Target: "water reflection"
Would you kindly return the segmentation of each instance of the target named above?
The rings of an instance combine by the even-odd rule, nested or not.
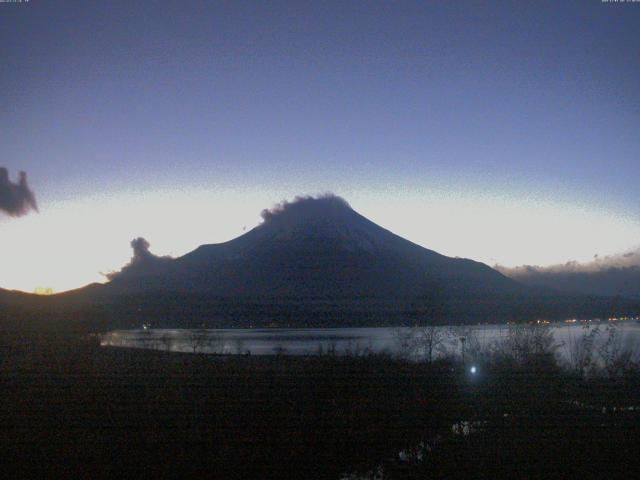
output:
[[[512,334],[513,329],[506,325],[484,325],[468,327],[438,327],[429,332],[405,328],[330,328],[288,329],[154,329],[120,330],[109,332],[103,338],[101,344],[105,346],[142,348],[181,352],[220,354],[267,355],[281,354],[296,355],[365,355],[370,353],[405,354],[415,359],[436,358],[440,356],[454,353],[469,358],[491,351],[492,347]],[[637,347],[640,343],[640,324],[633,322],[617,322],[614,327],[607,323],[582,325],[553,324],[547,327],[554,343],[554,350],[559,357],[572,361],[581,354],[580,348],[588,334],[598,333],[599,341],[604,342],[614,333],[614,339],[619,348],[631,351],[634,358],[640,358],[640,352]],[[423,335],[416,349],[410,343],[416,339],[415,335]]]

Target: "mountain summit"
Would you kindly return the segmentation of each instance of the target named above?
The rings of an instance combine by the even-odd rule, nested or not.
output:
[[[345,200],[336,196],[300,197],[262,212],[263,223],[240,237],[222,244],[204,245],[184,256],[171,261],[150,255],[147,249],[135,255],[132,263],[113,277],[113,287],[125,286],[127,291],[175,290],[194,291],[222,296],[240,296],[259,297],[279,295],[328,298],[361,297],[415,296],[436,285],[446,285],[446,290],[472,292],[497,289],[518,290],[518,284],[483,264],[465,259],[449,258],[410,242],[373,223],[353,210]],[[132,244],[135,250],[145,239],[136,239]]]
[[[228,242],[201,246],[180,258],[159,257],[150,252],[148,242],[140,237],[131,242],[134,254],[130,264],[110,276],[110,282],[42,299],[48,312],[55,304],[62,312],[73,311],[101,319],[113,327],[138,326],[145,321],[157,326],[184,327],[205,324],[210,327],[283,326],[366,326],[423,323],[469,323],[548,318],[595,317],[637,311],[637,305],[615,299],[562,294],[524,286],[481,263],[466,259],[450,258],[406,240],[363,217],[338,196],[326,195],[321,197],[300,197],[262,212],[263,222],[252,230]]]
[[[468,317],[467,307],[470,302],[479,304],[473,314],[483,318],[490,314],[487,308],[490,297],[520,294],[523,289],[519,284],[485,265],[471,260],[447,257],[408,241],[377,225],[356,212],[340,197],[328,195],[320,197],[300,197],[262,212],[263,222],[247,233],[226,243],[201,246],[182,257],[171,260],[154,256],[147,251],[148,244],[141,239],[136,239],[134,247],[145,246],[144,251],[135,256],[131,264],[113,276],[105,291],[113,295],[119,294],[153,296],[161,298],[192,296],[225,304],[224,311],[240,312],[249,305],[261,312],[269,311],[269,319],[297,312],[298,316],[329,319],[363,317],[376,318],[404,315],[438,293],[438,304],[448,304],[446,312],[441,309],[440,316],[461,315]]]
[[[328,241],[334,246],[339,246],[353,251],[360,250],[371,252],[389,247],[398,237],[355,212],[345,200],[335,195],[326,195],[319,197],[298,197],[292,202],[284,202],[271,209],[262,211],[261,215],[264,221],[256,230],[263,239],[269,238],[273,241],[292,242]]]

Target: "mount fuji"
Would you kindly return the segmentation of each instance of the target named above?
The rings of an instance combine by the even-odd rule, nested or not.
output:
[[[256,326],[366,326],[417,323],[469,323],[585,316],[593,317],[637,311],[637,303],[615,298],[572,295],[522,285],[484,264],[472,260],[445,256],[404,239],[370,221],[355,211],[340,197],[328,195],[316,198],[302,197],[262,212],[263,222],[247,233],[226,243],[203,245],[179,258],[159,257],[149,252],[149,245],[142,237],[133,241],[134,257],[121,271],[111,274],[108,282],[53,296],[52,303],[72,306],[82,312],[96,312],[112,325],[138,325],[144,321],[160,326],[185,326],[202,325],[223,327]]]

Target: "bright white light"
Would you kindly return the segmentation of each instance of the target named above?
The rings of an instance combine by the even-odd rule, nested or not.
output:
[[[473,366],[470,368],[470,372],[473,374],[475,374],[477,370],[476,367],[477,366]]]
[[[605,256],[628,251],[638,246],[640,235],[640,223],[615,212],[606,211],[595,207],[551,201],[543,199],[502,197],[460,192],[456,195],[439,192],[412,192],[405,194],[394,192],[393,196],[354,196],[350,203],[360,213],[393,232],[420,245],[448,256],[470,258],[492,266],[497,264],[508,267],[527,265],[546,266],[570,261],[587,262],[593,261],[594,255]]]
[[[296,185],[275,190],[160,190],[116,193],[55,203],[40,199],[41,212],[17,219],[0,218],[0,288],[28,290],[52,288],[56,292],[106,280],[101,274],[120,269],[131,257],[130,240],[141,235],[150,242],[152,252],[159,255],[181,256],[203,244],[228,241],[260,224],[260,211],[284,199],[292,199],[298,194],[318,194]],[[466,257],[493,265],[515,266],[524,264],[543,265],[563,263],[569,260],[590,261],[596,253],[601,256],[627,251],[635,246],[640,234],[640,225],[607,212],[525,199],[502,198],[451,192],[371,192],[335,189],[335,193],[343,196],[358,212],[387,229],[413,242],[446,255]]]
[[[158,255],[182,256],[202,244],[225,242],[242,234],[259,223],[261,209],[272,205],[271,197],[241,192],[159,192],[102,196],[48,204],[41,202],[41,213],[17,219],[0,218],[0,288],[17,289],[31,292],[38,288],[51,288],[56,292],[81,287],[92,282],[103,282],[107,279],[101,274],[117,270],[129,262],[132,252],[129,242],[140,235],[151,243],[151,251]]]

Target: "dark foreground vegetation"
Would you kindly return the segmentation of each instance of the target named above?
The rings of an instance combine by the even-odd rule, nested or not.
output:
[[[205,478],[332,478],[474,478],[635,478],[640,431],[640,376],[635,365],[627,362],[624,368],[596,374],[559,367],[548,351],[529,350],[518,355],[508,351],[477,359],[476,374],[471,374],[469,357],[463,366],[460,357],[420,364],[386,356],[251,357],[190,354],[99,347],[95,338],[78,333],[28,332],[4,329],[0,354],[0,443],[4,478],[76,477],[81,478],[140,476],[161,478],[183,476]]]

